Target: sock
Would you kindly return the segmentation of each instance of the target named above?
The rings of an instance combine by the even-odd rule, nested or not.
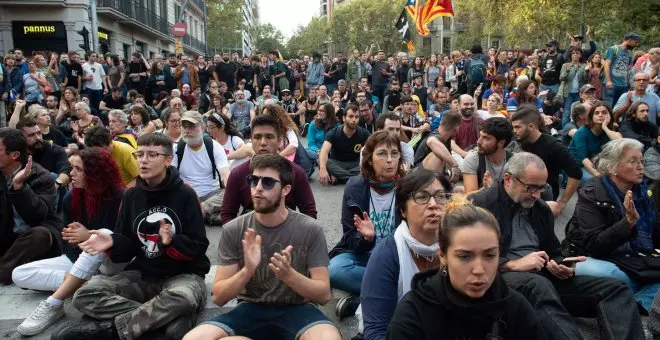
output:
[[[46,301],[53,306],[54,306],[58,307],[63,305],[63,301],[55,298],[53,296],[49,296]]]

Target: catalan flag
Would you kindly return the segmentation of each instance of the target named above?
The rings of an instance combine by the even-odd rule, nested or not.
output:
[[[407,10],[411,1],[415,1],[415,15],[412,17],[415,19],[418,33],[423,36],[430,34],[430,31],[427,26],[433,20],[440,16],[447,16],[454,17],[454,12],[451,0],[428,0],[421,8],[418,0],[409,0],[406,6]]]
[[[406,13],[407,9],[404,9],[401,13],[397,21],[395,26],[401,34],[402,42],[407,45],[409,52],[414,52],[415,50],[413,43],[411,39],[411,32],[410,34],[409,24]]]

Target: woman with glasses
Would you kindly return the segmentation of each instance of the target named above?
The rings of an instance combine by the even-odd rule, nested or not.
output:
[[[343,196],[341,212],[341,221],[344,234],[339,242],[330,253],[331,258],[329,268],[331,287],[351,294],[339,301],[336,312],[340,318],[353,315],[359,304],[362,280],[371,252],[375,246],[391,236],[401,222],[401,211],[396,208],[397,201],[395,186],[404,173],[403,159],[399,139],[386,130],[374,132],[367,140],[362,150],[361,175],[350,178],[346,185]]]
[[[81,251],[77,245],[89,239],[91,230],[100,230],[111,234],[116,222],[124,190],[118,167],[109,152],[99,147],[85,149],[69,158],[72,170],[70,174],[72,189],[64,198],[62,238],[65,244],[64,254],[58,257],[36,261],[17,267],[12,274],[13,281],[19,288],[55,292],[41,303],[18,327],[17,331],[24,336],[37,335],[64,315],[63,302],[74,294],[76,290],[100,270],[107,275],[112,269],[104,253],[93,255]]]
[[[415,275],[410,284],[410,290],[397,305],[385,336],[365,338],[398,340],[411,339],[421,340],[490,339],[536,339],[540,340],[548,338],[542,327],[543,318],[533,308],[524,296],[509,287],[498,271],[500,256],[500,233],[498,221],[489,211],[461,200],[451,202],[446,206],[442,222],[438,221],[437,234],[434,240],[440,268],[421,272]]]
[[[206,124],[207,132],[212,138],[223,146],[228,160],[230,164],[230,170],[232,170],[244,162],[251,159],[254,154],[252,147],[244,147],[246,144],[241,133],[232,125],[230,120],[224,113],[213,113],[208,116]]]
[[[385,239],[380,247],[375,249],[369,259],[362,284],[360,298],[364,327],[364,338],[368,340],[385,339],[386,330],[398,302],[411,288],[411,281],[414,274],[439,267],[437,234],[440,227],[440,221],[446,203],[450,200],[452,188],[448,180],[441,174],[429,170],[421,169],[406,176],[397,184],[396,195],[396,209],[401,213],[402,219],[392,237]]]
[[[587,255],[587,261],[577,264],[576,275],[585,275],[615,278],[625,282],[634,292],[637,300],[648,312],[656,292],[660,287],[660,277],[649,280],[641,280],[633,273],[620,266],[621,262],[633,261],[642,265],[639,270],[644,271],[644,261],[639,256],[654,257],[660,255],[656,249],[660,247],[660,220],[644,179],[643,146],[638,140],[624,138],[608,142],[601,151],[598,167],[601,176],[590,179],[579,192],[576,208],[567,235],[565,243],[574,254],[568,255]]]
[[[317,115],[314,120],[310,123],[307,137],[308,141],[308,146],[307,151],[311,158],[317,160],[326,135],[330,130],[339,125],[340,125],[335,116],[335,108],[333,104],[327,103],[319,106]]]
[[[181,119],[181,112],[177,109],[173,109],[167,111],[161,115],[161,119],[163,122],[164,128],[156,131],[157,133],[161,133],[167,136],[171,139],[173,143],[177,143],[180,139],[182,134]]]
[[[590,178],[599,176],[601,175],[594,163],[593,158],[600,153],[602,147],[609,141],[622,138],[622,135],[618,132],[614,131],[614,116],[610,107],[606,104],[597,100],[587,115],[586,124],[576,131],[569,145],[569,151],[573,157],[582,167],[583,176],[582,174],[581,184],[586,183]]]

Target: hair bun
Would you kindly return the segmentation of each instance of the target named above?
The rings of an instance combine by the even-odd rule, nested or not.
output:
[[[447,203],[444,207],[444,213],[447,214],[455,210],[471,205],[472,203],[471,201],[467,199],[467,196],[461,193],[454,193],[453,192],[451,201]]]

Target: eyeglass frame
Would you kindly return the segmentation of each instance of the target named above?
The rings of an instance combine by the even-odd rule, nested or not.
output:
[[[147,161],[152,161],[158,158],[158,156],[161,156],[168,157],[173,155],[157,152],[145,152],[135,151],[131,153],[133,157],[137,160],[143,159],[145,155],[146,157]],[[142,156],[139,155],[139,153],[142,153]]]
[[[431,199],[431,197],[433,197],[436,203],[440,205],[446,205],[451,199],[453,195],[452,193],[449,193],[445,191],[437,191],[436,193],[432,194],[426,191],[422,190],[418,190],[413,192],[409,195],[415,203],[421,205],[425,205],[429,203]],[[415,194],[420,192],[428,195],[428,199],[424,202],[420,202],[415,198]],[[444,195],[444,197],[445,201],[442,202],[438,201],[438,195],[440,194]]]
[[[526,183],[521,180],[516,176],[509,174],[510,176],[516,180],[525,187],[525,191],[528,193],[533,194],[537,192],[542,193],[543,193],[552,187],[547,183],[541,186],[531,185]]]

